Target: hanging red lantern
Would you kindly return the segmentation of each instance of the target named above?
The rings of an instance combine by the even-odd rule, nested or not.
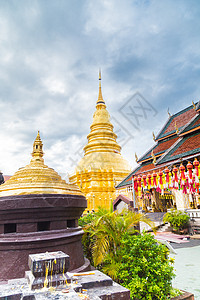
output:
[[[195,168],[196,172],[196,175],[199,176],[199,169],[198,171],[199,161],[196,159],[198,158],[195,158],[193,164]]]
[[[174,188],[178,189],[179,185],[178,187],[178,170],[175,165],[173,169],[174,179]]]
[[[183,164],[181,164],[179,168],[181,175],[181,181],[184,181],[185,179],[185,168]]]
[[[199,169],[198,171],[199,165],[199,161],[197,159],[196,157],[193,163],[193,164],[195,168],[195,174],[196,172],[195,177],[195,187],[197,192],[199,193]]]
[[[138,177],[134,176],[134,188],[135,192],[138,192],[138,183],[137,178]]]
[[[165,168],[166,178],[166,183],[169,184],[169,175],[170,169],[169,171],[168,167]]]
[[[143,181],[143,186],[146,190],[147,187],[146,176],[145,173],[142,177]]]
[[[141,188],[141,179],[142,179],[139,175],[138,177],[138,187]]]
[[[163,181],[162,178],[163,172],[160,170],[158,174],[159,176],[159,181],[160,185],[163,185]]]
[[[156,189],[157,186],[157,175],[154,171],[153,173],[153,184]]]
[[[192,182],[192,172],[193,166],[190,161],[189,163],[188,161],[187,168],[189,175],[189,181]]]
[[[152,185],[151,175],[150,172],[147,176],[148,180],[148,188],[150,189]]]
[[[183,164],[181,164],[179,168],[180,172],[180,184],[184,194],[187,194],[186,181],[185,172],[185,168]]]

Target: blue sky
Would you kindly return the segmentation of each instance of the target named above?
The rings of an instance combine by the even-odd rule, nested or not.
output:
[[[71,173],[82,154],[80,150],[86,143],[98,93],[98,71],[100,66],[102,71],[102,86],[103,96],[119,137],[119,143],[123,146],[122,153],[133,167],[135,163],[135,151],[139,157],[153,145],[152,132],[157,133],[168,117],[167,110],[174,113],[199,100],[200,90],[199,80],[200,74],[200,5],[198,1],[170,0],[163,1],[103,0],[99,1],[85,0],[30,0],[0,0],[0,118],[1,122],[0,133],[0,169],[5,174],[12,174],[19,168],[29,163],[32,144],[39,129],[44,145],[45,163],[56,170],[65,178]],[[146,106],[146,111],[138,111],[138,104]],[[131,108],[139,116],[139,122],[133,113],[128,112]]]

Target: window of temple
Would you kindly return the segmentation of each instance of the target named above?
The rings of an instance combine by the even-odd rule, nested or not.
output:
[[[38,222],[37,225],[37,231],[49,231],[50,229],[50,221],[45,221],[43,222]]]
[[[12,233],[16,233],[16,223],[7,223],[9,224],[4,224],[4,234]]]
[[[76,220],[74,219],[70,220],[67,220],[67,227],[70,228],[76,227]]]
[[[36,149],[38,149],[38,145],[36,145]]]

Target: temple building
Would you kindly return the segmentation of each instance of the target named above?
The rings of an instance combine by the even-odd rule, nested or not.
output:
[[[138,176],[142,180],[148,181],[148,176],[152,175],[156,173],[164,179],[166,174],[165,170],[169,170],[173,175],[174,169],[177,173],[177,178],[181,178],[181,171],[186,169],[188,175],[188,170],[197,166],[200,158],[200,103],[194,104],[184,109],[173,115],[169,113],[169,117],[167,121],[156,137],[153,133],[153,136],[155,144],[137,161],[138,165],[125,179],[120,182],[116,188],[118,196],[123,195],[135,201],[135,206],[141,209],[154,206],[155,209],[163,211],[168,207],[175,206],[180,209],[195,208],[200,205],[199,198],[199,192],[182,192],[184,187],[179,184],[179,188],[174,189],[166,191],[159,192],[154,188],[148,189],[147,187],[140,197],[133,193],[134,178]],[[185,183],[186,181],[185,176],[183,178]],[[196,184],[193,181],[193,186]]]
[[[54,169],[50,168],[44,164],[43,153],[43,145],[40,137],[39,131],[33,145],[32,159],[28,165],[20,169],[4,183],[0,185],[0,258],[1,264],[0,281],[15,278],[19,278],[24,277],[25,272],[28,268],[27,263],[29,254],[41,253],[48,251],[62,251],[71,257],[70,265],[70,269],[75,272],[84,271],[90,269],[90,262],[84,259],[81,241],[83,231],[78,225],[78,220],[87,206],[86,200],[79,188],[75,185],[65,183]]]
[[[101,83],[101,74],[99,74],[99,93],[96,105],[96,110],[93,116],[93,121],[90,127],[91,131],[87,137],[88,141],[87,145],[84,148],[84,156],[78,164],[73,175],[69,177],[71,183],[75,183],[79,186],[86,197],[89,211],[96,210],[99,206],[109,208],[116,196],[115,185],[119,183],[122,179],[130,173],[130,167],[127,161],[122,156],[120,152],[122,147],[116,142],[117,136],[113,131],[113,126],[110,121],[110,116],[106,108],[105,102],[102,96]]]

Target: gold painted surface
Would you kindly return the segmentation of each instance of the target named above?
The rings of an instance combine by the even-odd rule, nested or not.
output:
[[[78,184],[85,196],[88,202],[88,206],[87,209],[91,211],[92,209],[96,210],[99,205],[109,209],[111,204],[116,197],[115,186],[120,182],[130,173],[131,169],[127,161],[122,156],[120,152],[121,148],[116,140],[117,136],[113,131],[113,126],[110,121],[110,116],[106,108],[105,101],[103,100],[101,88],[101,73],[99,79],[99,93],[95,112],[93,116],[93,121],[90,127],[91,131],[87,137],[88,141],[87,145],[84,148],[84,156],[78,164],[73,175],[70,176],[70,182]]]
[[[43,154],[43,145],[38,131],[36,139],[34,142],[33,147],[32,158],[29,165],[19,169],[10,179],[0,186],[0,197],[7,196],[15,195],[32,194],[78,194],[82,195],[82,194],[78,186],[73,184],[67,184],[54,169],[50,168],[44,164]]]

